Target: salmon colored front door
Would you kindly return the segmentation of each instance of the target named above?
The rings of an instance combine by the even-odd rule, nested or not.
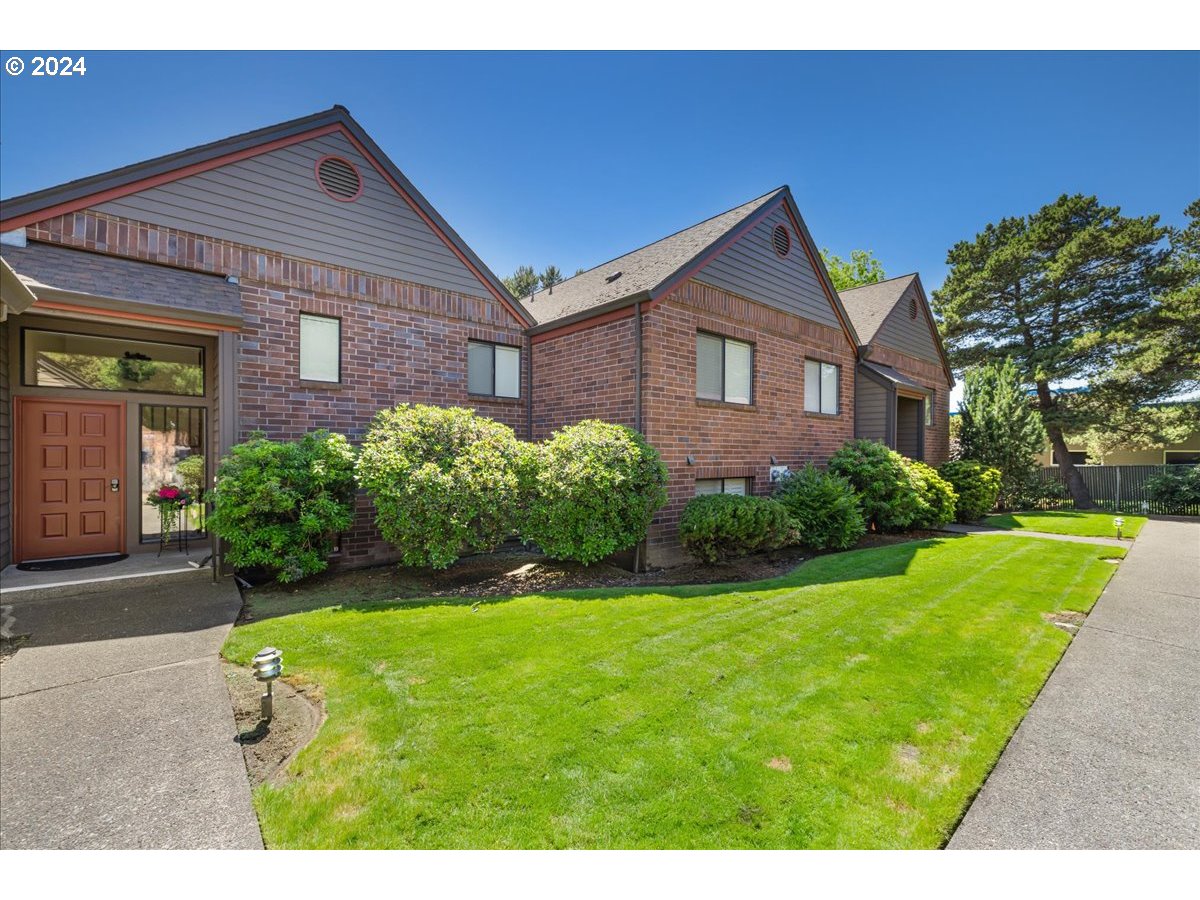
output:
[[[16,400],[17,437],[15,550],[18,561],[121,552],[123,547],[124,406],[119,404],[48,400],[21,397]]]

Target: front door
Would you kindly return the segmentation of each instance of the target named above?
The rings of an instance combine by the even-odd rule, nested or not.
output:
[[[16,519],[15,551],[18,561],[122,552],[123,545],[124,408],[121,404],[27,398],[17,398]]]

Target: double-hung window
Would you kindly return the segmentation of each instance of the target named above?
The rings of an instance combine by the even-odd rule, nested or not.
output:
[[[698,332],[696,341],[697,357],[697,398],[739,404],[750,404],[752,400],[753,366],[753,344],[743,342],[704,332]]]
[[[840,372],[840,368],[836,365],[814,360],[808,358],[805,362],[804,390],[805,396],[805,411],[830,415],[836,415],[839,411],[838,403]]]
[[[742,477],[735,478],[697,479],[695,483],[695,495],[700,496],[725,493],[745,496],[750,494],[750,479]]]
[[[470,394],[508,398],[520,398],[520,348],[478,341],[468,341],[468,390]]]
[[[301,313],[300,318],[300,378],[304,380],[336,383],[340,381],[340,319]]]

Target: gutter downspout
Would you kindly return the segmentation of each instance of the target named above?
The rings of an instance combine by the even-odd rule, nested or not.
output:
[[[528,380],[526,401],[527,435],[527,441],[534,441],[533,426],[533,350],[532,337],[527,333],[525,337],[525,342],[527,361],[527,376]]]
[[[635,425],[635,430],[644,435],[643,420],[642,386],[643,342],[642,304],[639,300],[634,307],[635,359],[634,386],[634,395],[635,407],[634,411]],[[639,572],[643,571],[643,561],[645,554],[645,539],[635,546],[634,572]]]
[[[643,423],[642,398],[643,335],[641,305],[641,300],[635,304],[634,311],[635,347],[635,371],[634,375],[635,409],[635,430],[644,434]]]

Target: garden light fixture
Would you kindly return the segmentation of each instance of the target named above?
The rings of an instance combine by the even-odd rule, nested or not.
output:
[[[1117,539],[1122,539],[1122,528],[1124,524],[1124,518],[1118,517],[1113,520],[1114,527],[1116,528],[1116,535]]]
[[[268,647],[261,650],[253,659],[251,663],[255,679],[266,683],[266,691],[261,697],[261,718],[265,721],[270,721],[273,713],[273,682],[282,672],[282,656],[280,651],[273,647]]]

